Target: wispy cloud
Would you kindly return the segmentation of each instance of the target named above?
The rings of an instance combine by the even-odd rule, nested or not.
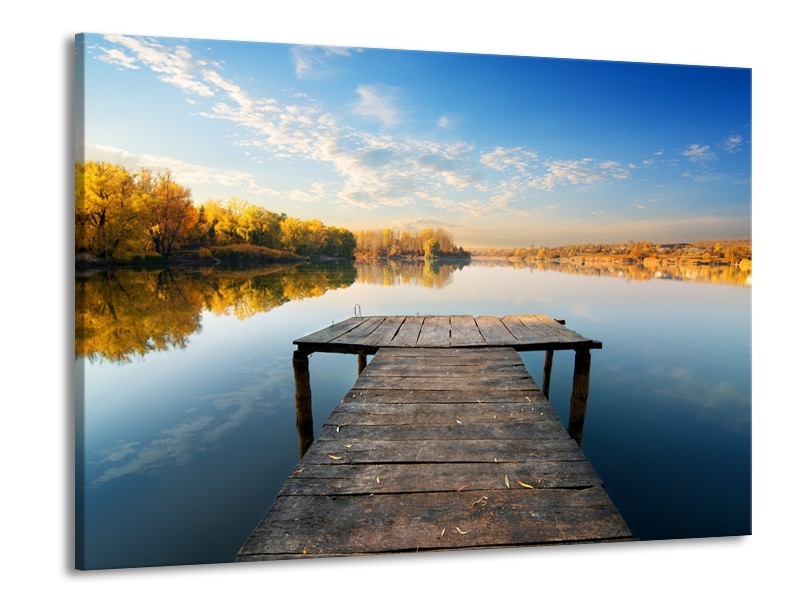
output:
[[[614,180],[624,180],[630,178],[630,171],[619,163],[615,161],[605,161],[599,162],[591,158],[586,158],[578,160],[556,160],[546,163],[546,173],[531,178],[529,185],[535,188],[552,192],[557,186],[596,184]]]
[[[122,63],[114,63],[127,68],[135,68],[137,62],[141,62],[159,75],[160,80],[175,86],[187,93],[191,93],[205,97],[213,96],[213,91],[208,86],[197,80],[198,65],[191,60],[191,54],[185,46],[178,46],[168,49],[154,41],[118,35],[109,35],[104,38],[109,42],[118,44],[134,55],[126,55]],[[112,49],[101,49],[107,59]]]
[[[452,221],[445,221],[440,219],[432,218],[418,217],[418,218],[393,221],[390,225],[401,229],[414,231],[420,228],[431,227],[440,227],[450,229],[456,229],[460,227],[459,223]]]
[[[222,438],[236,432],[242,424],[274,412],[276,407],[291,395],[291,375],[284,369],[269,370],[263,367],[253,369],[239,368],[241,372],[252,378],[251,384],[226,392],[202,396],[196,400],[196,408],[205,414],[196,414],[193,410],[182,420],[162,430],[150,440],[120,442],[97,452],[90,458],[90,464],[101,465],[100,472],[92,478],[91,487],[96,487],[111,481],[124,477],[158,472],[163,469],[187,464],[194,456],[206,452]]]
[[[400,112],[396,104],[396,94],[393,90],[384,86],[376,85],[361,85],[355,90],[359,97],[358,101],[353,107],[353,113],[364,118],[377,121],[382,125],[389,128],[394,127],[400,122]]]
[[[356,90],[358,100],[349,107],[356,116],[382,125],[380,134],[353,125],[349,114],[333,114],[305,95],[294,94],[288,101],[249,92],[246,84],[226,76],[224,65],[195,58],[183,45],[168,48],[147,39],[108,35],[102,56],[109,57],[115,49],[123,53],[122,64],[149,67],[162,82],[182,90],[197,104],[195,115],[226,122],[237,127],[235,143],[257,163],[263,159],[303,160],[317,163],[335,171],[338,180],[289,193],[300,202],[333,197],[341,207],[368,209],[379,207],[428,207],[468,215],[484,215],[494,211],[520,210],[533,189],[551,191],[561,186],[603,184],[630,178],[630,169],[615,161],[590,159],[541,161],[534,150],[520,147],[496,147],[489,151],[456,139],[444,142],[417,137],[399,129],[405,123],[398,105],[399,90],[378,84],[360,85]],[[161,169],[169,168],[186,184],[214,182],[221,185],[242,186],[248,193],[272,196],[279,192],[264,186],[252,174],[193,165],[162,156],[141,155],[136,158],[141,164]],[[352,49],[301,47],[292,51],[296,71],[309,76],[314,68],[323,68],[326,60],[339,56],[348,56]],[[452,122],[443,114],[436,124],[445,127]]]
[[[526,171],[531,163],[538,160],[538,155],[534,152],[519,147],[511,148],[505,148],[497,146],[493,151],[481,155],[480,161],[483,165],[498,171],[507,171],[512,169],[521,172]]]
[[[330,75],[335,72],[330,65],[331,58],[336,57],[348,57],[359,50],[345,47],[321,46],[310,46],[305,45],[294,47],[291,52],[296,74],[298,78],[304,79],[325,77]]]
[[[452,125],[452,119],[446,115],[442,115],[437,119],[436,124],[438,128],[446,129]]]
[[[681,154],[681,155],[688,158],[690,162],[697,163],[706,163],[717,158],[715,154],[708,145],[690,144]]]
[[[721,147],[727,152],[734,153],[739,151],[742,145],[743,141],[743,136],[735,134],[731,134],[721,143]]]
[[[643,167],[647,167],[655,165],[661,163],[666,162],[670,162],[663,158],[664,153],[664,149],[660,149],[650,155],[646,158],[642,160],[641,164]]]
[[[653,208],[658,202],[658,198],[651,197],[650,198],[633,202],[632,207],[641,210]]]
[[[210,184],[237,189],[244,189],[250,194],[272,198],[280,197],[296,202],[319,202],[336,193],[321,182],[314,182],[307,188],[277,190],[260,184],[257,177],[250,173],[237,170],[225,170],[203,165],[193,164],[171,157],[149,154],[136,154],[115,147],[99,145],[88,145],[85,152],[94,160],[101,160],[120,164],[133,171],[143,168],[156,172],[170,170],[176,179],[189,186],[200,184]]]
[[[110,64],[115,65],[122,69],[131,69],[135,70],[140,68],[135,57],[129,55],[117,48],[108,48],[100,47],[101,52],[98,56],[99,59]]]

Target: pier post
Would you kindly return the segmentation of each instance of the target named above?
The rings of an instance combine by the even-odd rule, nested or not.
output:
[[[575,351],[575,360],[572,393],[570,400],[570,409],[568,431],[569,435],[576,441],[579,447],[581,446],[583,430],[588,398],[589,389],[590,369],[591,358],[589,350],[581,348]]]
[[[549,393],[553,360],[554,352],[553,350],[546,350],[543,369],[543,374],[542,391],[545,397],[549,399]]]
[[[296,422],[298,436],[300,457],[301,459],[313,441],[313,417],[308,355],[304,351],[295,350],[292,361],[294,373],[295,387]]]
[[[359,376],[363,370],[367,366],[367,361],[366,354],[360,353],[357,355],[358,365],[357,369]]]

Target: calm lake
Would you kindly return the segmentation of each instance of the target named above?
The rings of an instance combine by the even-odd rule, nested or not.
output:
[[[532,265],[474,261],[467,263],[340,262],[242,270],[219,269],[121,270],[76,276],[76,492],[77,562],[90,569],[229,562],[272,504],[282,484],[299,460],[292,367],[293,340],[353,315],[357,304],[362,315],[469,314],[476,316],[539,313],[566,320],[567,327],[604,344],[592,353],[591,386],[581,447],[606,484],[607,491],[634,534],[642,540],[742,535],[751,533],[751,291],[749,274],[733,268],[648,269],[631,266]],[[317,354],[310,357],[315,433],[358,375],[355,355]],[[566,427],[574,352],[555,352],[550,398]],[[541,383],[543,352],[521,353],[532,376]]]

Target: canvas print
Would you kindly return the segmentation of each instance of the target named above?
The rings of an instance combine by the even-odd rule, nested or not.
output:
[[[75,542],[76,569],[89,570],[302,559],[748,535],[751,531],[751,70],[743,67],[659,64],[89,33],[76,36],[75,195]]]

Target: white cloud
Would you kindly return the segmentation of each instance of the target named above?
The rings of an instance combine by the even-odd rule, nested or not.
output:
[[[447,128],[452,124],[452,120],[446,115],[441,115],[437,120],[436,124],[438,128]]]
[[[196,416],[192,410],[186,418],[170,427],[161,430],[154,438],[147,440],[122,442],[97,452],[89,459],[94,464],[111,464],[91,480],[90,486],[94,488],[113,480],[129,476],[157,472],[165,468],[185,465],[197,455],[207,452],[221,437],[235,434],[242,424],[270,413],[290,394],[291,376],[285,368],[277,369],[256,368],[251,370],[239,369],[252,377],[252,383],[230,391],[203,396],[197,399],[197,407],[205,413]]]
[[[199,184],[214,184],[234,188],[243,188],[255,195],[278,196],[284,193],[259,184],[256,177],[252,174],[236,170],[225,170],[207,166],[189,163],[175,158],[151,154],[135,154],[115,147],[89,144],[86,149],[86,157],[90,160],[103,160],[120,164],[131,170],[146,168],[156,172],[170,170],[177,180],[188,187]]]
[[[196,116],[224,121],[238,128],[234,144],[246,150],[249,159],[256,162],[268,159],[309,161],[332,169],[337,179],[321,187],[281,192],[262,186],[253,174],[189,164],[166,156],[144,155],[127,159],[154,169],[170,168],[179,180],[188,184],[209,183],[242,188],[244,193],[286,197],[303,203],[333,197],[340,206],[367,209],[383,206],[406,207],[424,204],[452,212],[483,216],[489,211],[516,210],[531,189],[553,190],[558,186],[594,184],[627,179],[631,171],[614,161],[578,160],[552,160],[542,166],[535,152],[521,147],[498,147],[482,153],[463,141],[440,142],[408,135],[399,136],[388,132],[402,123],[395,90],[379,85],[360,85],[356,91],[360,100],[350,107],[357,116],[379,122],[385,129],[377,135],[342,122],[349,115],[333,115],[304,95],[294,94],[291,103],[249,93],[245,84],[226,77],[221,62],[212,67],[182,47],[166,48],[145,39],[109,35],[106,40],[132,54],[140,64],[150,68],[163,82],[192,94],[191,100],[201,105]],[[296,47],[292,53],[296,68],[308,75],[311,69],[324,64],[315,60],[350,55],[351,49]],[[436,123],[441,126],[452,124],[444,113]],[[490,179],[483,166],[498,172]]]
[[[324,77],[334,73],[329,64],[331,58],[336,56],[347,57],[353,53],[358,51],[351,48],[326,46],[307,46],[295,46],[291,53],[297,77],[303,79]]]
[[[551,191],[557,187],[571,184],[576,185],[595,184],[613,180],[624,180],[630,177],[629,170],[616,161],[604,161],[598,164],[593,158],[586,158],[579,160],[558,160],[547,163],[547,170],[545,174],[533,177],[529,181],[530,186],[541,190]]]
[[[506,171],[513,169],[519,172],[525,172],[530,164],[538,160],[538,155],[531,151],[526,150],[520,147],[510,148],[505,148],[497,146],[493,151],[481,155],[480,162],[485,166],[500,171]]]
[[[398,109],[395,104],[395,95],[393,91],[382,86],[376,85],[360,85],[356,90],[360,100],[353,106],[353,112],[358,115],[365,118],[377,121],[387,127],[395,127],[399,122],[400,118]]]
[[[129,55],[116,48],[111,49],[103,47],[99,47],[102,53],[97,57],[102,61],[112,64],[124,69],[139,69],[136,58]]]
[[[715,159],[717,157],[708,145],[702,146],[698,144],[690,144],[681,154],[689,159],[689,161],[696,163],[705,163]]]
[[[213,95],[213,91],[195,78],[196,67],[192,62],[189,50],[182,46],[178,46],[169,50],[157,43],[139,38],[117,35],[107,35],[104,39],[109,42],[120,45],[132,53],[136,60],[140,61],[160,75],[159,79],[177,87],[185,92],[207,97]],[[113,50],[101,48],[107,57]],[[133,58],[129,58],[132,65]]]
[[[743,136],[735,134],[731,134],[721,144],[724,150],[730,153],[735,153],[740,149],[743,142]]]
[[[237,85],[223,78],[218,72],[210,70],[203,70],[202,75],[205,80],[226,93],[233,100],[244,110],[252,110],[254,105],[249,96]]]

